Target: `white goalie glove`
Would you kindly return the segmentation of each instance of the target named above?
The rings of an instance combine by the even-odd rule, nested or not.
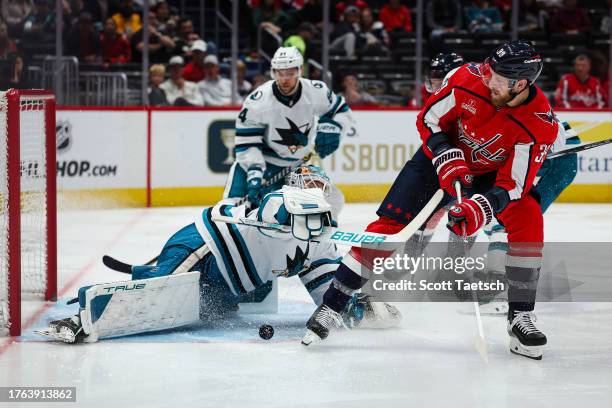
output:
[[[323,190],[316,188],[310,188],[302,189],[286,185],[282,187],[284,205],[287,211],[291,216],[292,235],[297,239],[305,241],[310,240],[321,234],[325,226],[331,225],[331,206],[325,199]]]

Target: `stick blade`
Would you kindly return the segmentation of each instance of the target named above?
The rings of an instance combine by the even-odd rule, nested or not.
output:
[[[103,264],[110,269],[120,272],[130,274],[132,273],[132,265],[127,264],[105,254],[102,259]]]

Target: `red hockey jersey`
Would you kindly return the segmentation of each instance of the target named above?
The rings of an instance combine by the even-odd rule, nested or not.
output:
[[[476,175],[497,171],[495,185],[507,191],[511,200],[518,200],[527,193],[531,187],[536,174],[557,136],[558,123],[546,97],[537,86],[530,87],[530,95],[521,105],[512,108],[506,107],[498,108],[492,104],[488,87],[484,85],[478,64],[466,64],[458,69],[452,76],[446,78],[441,88],[429,98],[426,104],[417,117],[417,127],[423,142],[423,148],[428,157],[434,157],[427,144],[432,135],[438,135],[442,132],[449,136],[451,143],[463,151],[469,168]]]
[[[573,72],[562,76],[558,83],[555,95],[555,103],[557,107],[574,108],[604,108],[604,99],[601,90],[601,85],[599,79],[591,75],[585,82],[581,82]]]

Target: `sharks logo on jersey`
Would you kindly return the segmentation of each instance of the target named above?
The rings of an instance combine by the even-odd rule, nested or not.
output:
[[[308,145],[308,136],[311,129],[310,122],[300,126],[298,126],[290,119],[286,117],[285,118],[289,125],[289,129],[275,128],[278,133],[281,137],[281,139],[273,141],[277,143],[288,147],[292,154],[294,153],[300,148]]]
[[[306,262],[308,258],[310,246],[308,243],[304,252],[299,246],[296,247],[295,254],[292,259],[287,253],[286,258],[286,263],[287,267],[283,270],[273,270],[273,273],[278,276],[290,277],[298,273],[307,267]]]

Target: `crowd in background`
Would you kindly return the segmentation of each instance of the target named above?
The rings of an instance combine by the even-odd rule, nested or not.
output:
[[[149,21],[143,21],[142,0],[62,0],[64,55],[75,55],[81,64],[95,66],[102,70],[117,69],[141,63],[143,48],[143,25],[148,24],[150,36],[149,54],[150,68],[150,103],[154,105],[178,105],[217,106],[230,104],[232,99],[231,81],[227,78],[227,64],[219,54],[218,45],[196,31],[193,18],[179,14],[177,0],[150,0]],[[363,55],[391,55],[394,46],[393,35],[415,31],[415,0],[331,0],[330,52],[349,58],[358,58]],[[0,0],[0,89],[29,86],[23,72],[33,45],[55,42],[56,9],[54,0]],[[512,0],[425,0],[425,30],[431,53],[441,46],[437,41],[449,34],[473,35],[508,32],[510,26]],[[314,40],[321,37],[323,16],[322,0],[242,0],[242,8],[251,19],[240,27],[251,32],[250,38],[261,27],[282,37],[285,45],[294,45],[305,55],[309,54]],[[541,32],[575,34],[610,33],[612,22],[607,14],[595,22],[577,0],[520,0],[521,6],[518,21],[518,33]],[[576,58],[573,71],[561,76],[554,99],[558,107],[602,107],[607,104],[608,75],[606,58],[596,55],[581,55]],[[376,97],[360,89],[358,77],[350,72],[344,72],[336,84],[352,104],[379,104]],[[232,97],[239,102],[258,85],[266,81],[265,72],[247,72],[246,64],[241,60],[238,64],[238,93]],[[321,72],[306,72],[310,77],[318,78]],[[251,53],[257,50],[252,42]]]

